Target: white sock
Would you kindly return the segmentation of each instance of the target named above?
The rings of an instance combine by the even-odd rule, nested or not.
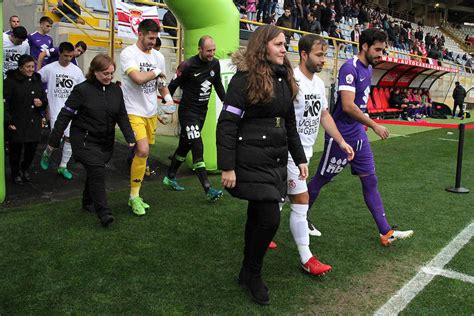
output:
[[[72,148],[70,142],[64,142],[62,154],[62,158],[59,167],[63,168],[67,168],[67,165],[72,155]]]
[[[291,211],[290,216],[290,229],[292,233],[293,237],[298,249],[300,255],[301,261],[304,264],[313,256],[309,248],[310,239],[309,236],[309,231],[307,219],[308,204],[290,204]]]

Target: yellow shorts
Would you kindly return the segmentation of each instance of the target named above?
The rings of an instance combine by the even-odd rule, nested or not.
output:
[[[155,136],[157,125],[157,116],[149,118],[129,114],[128,116],[132,128],[135,134],[136,141],[143,140],[141,139],[147,138],[149,144],[155,144]]]

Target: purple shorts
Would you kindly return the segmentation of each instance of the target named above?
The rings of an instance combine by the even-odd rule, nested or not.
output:
[[[373,155],[366,132],[359,134],[357,138],[345,139],[346,142],[354,149],[355,153],[354,159],[350,163],[347,159],[347,154],[340,149],[339,145],[335,142],[333,138],[326,138],[323,155],[322,155],[317,172],[322,176],[328,178],[332,178],[341,172],[347,164],[351,165],[352,174],[356,175],[367,174],[375,174],[375,165]]]

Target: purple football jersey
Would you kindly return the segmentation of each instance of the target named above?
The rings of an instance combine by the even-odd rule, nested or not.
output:
[[[51,36],[47,35],[43,35],[38,32],[34,32],[34,33],[28,35],[28,42],[30,46],[30,52],[31,56],[37,60],[40,53],[43,51],[53,47],[53,40]]]
[[[367,112],[367,104],[370,92],[371,79],[372,75],[372,66],[366,66],[355,56],[347,61],[341,66],[338,76],[337,98],[333,115],[333,117],[339,130],[344,138],[358,138],[359,134],[365,131],[362,124],[357,121],[345,113],[342,108],[342,103],[340,91],[350,91],[355,93],[354,103],[365,113]]]

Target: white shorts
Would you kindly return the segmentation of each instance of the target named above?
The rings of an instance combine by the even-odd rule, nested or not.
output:
[[[295,164],[293,160],[289,156],[288,160],[287,171],[287,194],[290,195],[295,195],[309,191],[308,190],[306,180],[299,180],[298,178],[300,173],[299,169]],[[307,158],[308,162],[309,164],[309,158],[308,160]]]
[[[50,117],[50,127],[51,131],[53,130],[55,122],[56,122],[57,116],[53,117]],[[70,129],[71,123],[69,123],[63,134],[65,137],[69,137],[70,135]]]

